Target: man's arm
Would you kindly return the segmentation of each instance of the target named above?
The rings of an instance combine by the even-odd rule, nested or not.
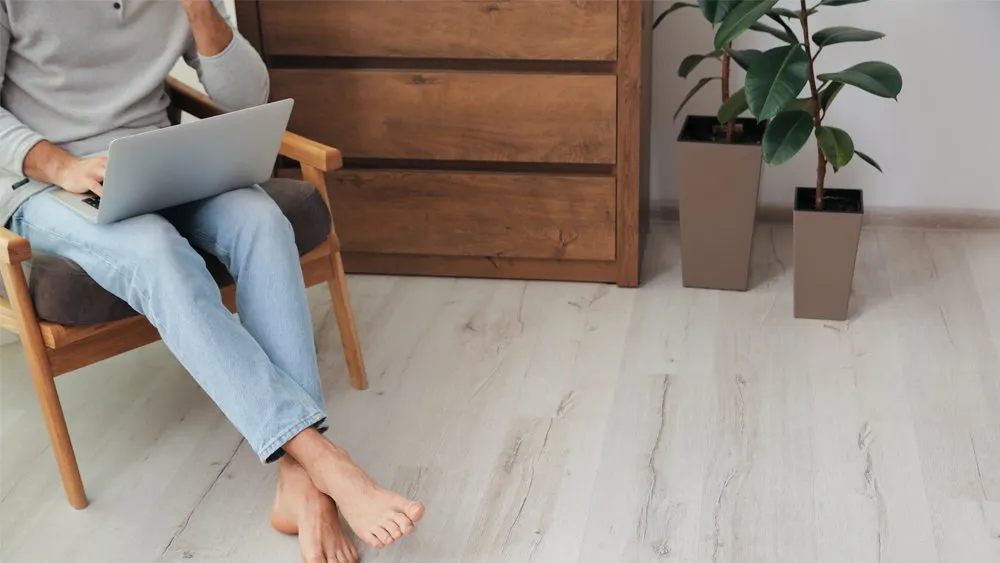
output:
[[[266,103],[269,95],[269,80],[267,70],[259,55],[248,42],[233,29],[221,0],[178,0],[186,12],[192,31],[194,43],[185,54],[185,61],[195,69],[208,95],[225,110],[237,110]]]
[[[234,36],[234,32],[225,19],[209,0],[179,0],[186,11],[196,46],[197,53],[202,56],[209,57],[214,57],[222,53],[231,42]]]
[[[47,141],[40,135],[25,125],[11,113],[0,105],[0,168],[18,175],[22,174],[33,179],[58,185],[70,191],[81,193],[92,191],[100,194],[106,160],[102,158],[81,160]],[[10,21],[4,5],[0,3],[0,89],[2,89],[11,39]]]
[[[31,130],[12,114],[4,108],[0,98],[0,168],[14,174],[23,174],[25,156],[38,142],[42,141],[42,136]],[[0,1],[0,90],[2,90],[6,72],[6,64],[11,41],[11,34],[9,18],[4,4]]]

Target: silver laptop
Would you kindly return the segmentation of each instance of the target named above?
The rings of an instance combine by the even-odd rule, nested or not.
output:
[[[282,138],[292,112],[293,100],[287,99],[210,118],[116,139],[110,145],[107,170],[101,198],[91,194],[81,195],[59,190],[50,191],[51,195],[96,224],[107,224],[210,197],[232,190],[263,182],[271,176]]]

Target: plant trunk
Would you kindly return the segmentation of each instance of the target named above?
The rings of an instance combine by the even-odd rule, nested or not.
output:
[[[733,46],[731,42],[727,45],[722,58],[722,99],[723,103],[727,102],[731,97],[730,88],[731,64],[731,58],[728,54],[728,50]],[[732,143],[734,139],[735,129],[735,120],[730,120],[725,126],[727,143]]]
[[[814,122],[814,128],[818,131],[822,124],[822,117],[820,105],[820,98],[815,75],[815,61],[813,57],[808,22],[808,8],[805,0],[800,0],[801,8],[800,20],[803,32],[803,42],[806,54],[809,60],[809,82],[811,93]],[[823,207],[823,202],[827,162],[817,137],[817,146],[818,158],[815,203],[815,208],[820,211]]]

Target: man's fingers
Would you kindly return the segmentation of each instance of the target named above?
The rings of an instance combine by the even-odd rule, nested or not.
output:
[[[88,189],[92,192],[99,196],[103,196],[103,186],[99,181],[93,180],[90,182],[88,182]]]

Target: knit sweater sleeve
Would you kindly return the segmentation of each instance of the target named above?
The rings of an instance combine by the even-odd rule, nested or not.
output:
[[[6,67],[6,62],[10,46],[11,38],[10,24],[5,5],[0,2],[0,170],[17,175],[22,174],[24,160],[28,152],[39,142],[44,140],[42,136],[25,125],[9,111],[5,109],[2,97],[2,91]]]
[[[232,41],[223,51],[213,56],[205,56],[198,53],[193,38],[184,54],[185,62],[195,70],[209,97],[225,110],[232,111],[267,103],[270,87],[268,74],[265,64],[257,52],[250,44],[236,29],[224,5],[223,0],[213,0],[213,4],[234,31]]]

